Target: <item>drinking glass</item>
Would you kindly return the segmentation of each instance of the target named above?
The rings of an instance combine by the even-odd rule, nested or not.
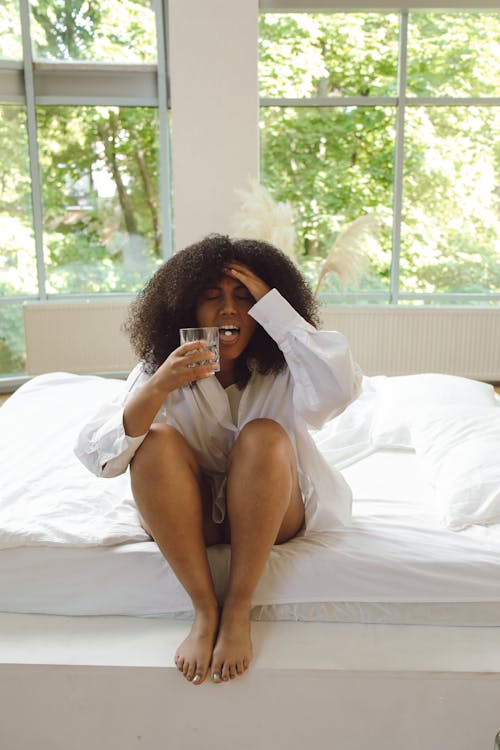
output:
[[[180,343],[182,344],[202,340],[206,341],[207,346],[202,349],[205,350],[212,351],[216,356],[217,367],[216,367],[215,371],[220,371],[219,358],[219,331],[218,327],[198,327],[196,328],[180,328]],[[213,361],[211,360],[204,360],[204,361],[189,366],[193,366],[209,364]]]

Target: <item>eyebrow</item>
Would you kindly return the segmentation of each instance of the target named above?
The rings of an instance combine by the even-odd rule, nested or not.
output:
[[[207,292],[216,290],[217,291],[222,290],[222,286],[220,285],[215,284],[209,286],[204,289],[202,293],[206,293]],[[247,288],[243,283],[239,282],[233,287],[235,289],[233,290],[238,290],[245,289],[247,292],[248,290]]]

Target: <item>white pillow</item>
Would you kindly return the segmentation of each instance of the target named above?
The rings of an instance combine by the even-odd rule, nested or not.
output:
[[[460,530],[474,524],[485,525],[500,523],[500,406],[493,406],[473,416],[459,417],[452,415],[450,409],[439,410],[428,417],[422,415],[416,419],[412,428],[412,439],[422,470],[436,490],[439,513],[445,525],[454,530]]]
[[[370,437],[372,420],[375,407],[377,387],[384,376],[364,376],[362,380],[362,388],[359,397],[348,405],[341,414],[328,422],[319,430],[309,430],[317,446],[327,461],[338,468],[344,468],[364,456],[374,452]]]
[[[443,405],[455,405],[458,413],[463,412],[470,413],[477,409],[495,404],[495,393],[492,385],[457,376],[443,374],[425,373],[415,375],[388,377],[377,387],[377,396],[371,431],[372,443],[377,447],[394,446],[412,448],[411,429],[412,423],[419,414],[432,412]]]

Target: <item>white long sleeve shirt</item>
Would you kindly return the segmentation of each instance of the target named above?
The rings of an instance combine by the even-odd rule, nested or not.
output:
[[[338,415],[359,393],[362,375],[358,366],[353,363],[348,343],[342,333],[318,330],[303,319],[276,289],[272,289],[251,308],[249,313],[277,343],[286,358],[287,368],[277,375],[263,375],[253,372],[242,394],[235,422],[231,415],[229,400],[225,390],[214,376],[176,390],[167,395],[154,421],[172,425],[183,435],[193,450],[201,467],[208,471],[222,474],[226,472],[228,456],[241,429],[252,420],[265,417],[276,421],[287,431],[296,454],[300,484],[305,503],[305,531],[332,530],[348,523],[351,516],[352,493],[340,473],[326,463],[309,433],[308,427],[319,429],[327,421]],[[80,433],[75,450],[76,455],[89,470],[98,476],[112,477],[124,472],[146,435],[131,438],[124,433],[123,413],[126,402],[149,378],[140,362],[132,371],[121,394],[112,401],[102,406]]]

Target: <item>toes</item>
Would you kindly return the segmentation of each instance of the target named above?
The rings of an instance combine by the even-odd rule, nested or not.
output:
[[[208,668],[200,666],[198,663],[191,680],[192,684],[197,685],[201,685],[205,679],[207,674]]]
[[[248,660],[243,659],[233,662],[224,662],[221,667],[212,665],[211,674],[212,681],[217,682],[225,682],[234,679],[242,674],[246,671],[248,664]]]
[[[245,669],[243,662],[239,661],[238,661],[235,666],[236,671],[237,675],[240,675],[244,673]]]
[[[220,664],[216,663],[212,663],[211,668],[211,678],[214,683],[220,683],[222,680],[222,675],[221,673],[222,669]]]
[[[183,672],[184,662],[184,658],[176,654],[175,659],[175,664],[177,668],[179,671]]]
[[[243,675],[248,667],[250,660],[246,657],[245,657],[232,661],[228,660],[221,663],[219,662],[213,661],[211,666],[210,673],[211,680],[216,683],[225,682],[232,680],[239,676]]]
[[[199,685],[205,680],[208,670],[206,666],[204,667],[199,663],[195,661],[187,666],[183,671],[185,678],[190,682],[195,685]]]

